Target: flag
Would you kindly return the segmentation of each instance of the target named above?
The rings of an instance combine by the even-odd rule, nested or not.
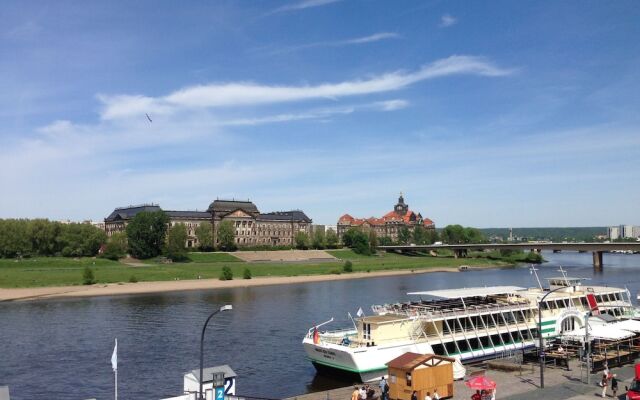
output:
[[[115,340],[115,344],[111,360],[112,367],[114,372],[117,371],[117,337]]]
[[[360,307],[357,312],[357,316],[360,317],[361,317],[365,314],[364,313],[361,307]]]
[[[318,344],[319,342],[319,333],[317,327],[314,327],[313,340],[314,344]]]

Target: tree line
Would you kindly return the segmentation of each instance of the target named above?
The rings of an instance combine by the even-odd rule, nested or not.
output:
[[[45,219],[0,219],[0,257],[7,258],[38,256],[64,256],[69,257],[96,256],[101,246],[108,240],[104,231],[90,224],[84,223],[74,223],[66,224]]]
[[[342,241],[343,246],[353,249],[356,253],[367,255],[375,253],[377,246],[394,245],[428,245],[440,242],[447,244],[480,243],[486,243],[488,238],[478,229],[470,227],[464,227],[460,225],[448,225],[439,232],[434,229],[427,229],[421,226],[416,226],[412,231],[407,227],[401,227],[398,232],[397,239],[395,241],[391,238],[386,236],[382,237],[378,237],[374,229],[365,230],[358,228],[350,228],[343,234]]]

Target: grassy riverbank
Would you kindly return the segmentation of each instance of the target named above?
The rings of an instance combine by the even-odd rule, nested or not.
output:
[[[88,266],[93,270],[97,284],[137,281],[142,282],[205,279],[218,279],[224,266],[231,268],[234,279],[242,279],[244,270],[248,268],[253,277],[286,277],[312,275],[345,274],[343,270],[344,260],[352,261],[353,272],[369,272],[399,270],[420,270],[447,267],[455,268],[460,265],[483,266],[504,266],[509,264],[499,260],[477,259],[456,259],[449,257],[411,256],[392,253],[383,253],[373,256],[364,256],[356,254],[349,250],[331,250],[327,252],[341,260],[320,262],[288,263],[247,263],[227,253],[190,253],[191,262],[181,263],[163,264],[156,260],[146,260],[133,266],[116,261],[89,258],[37,257],[19,260],[9,259],[0,259],[0,288],[19,288],[82,285],[83,270]]]

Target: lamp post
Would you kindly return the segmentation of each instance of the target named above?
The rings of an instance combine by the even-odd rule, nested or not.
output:
[[[552,293],[561,289],[565,289],[568,288],[564,286],[560,286],[547,292],[541,299],[538,304],[538,325],[539,345],[539,349],[540,353],[539,357],[540,367],[540,387],[544,389],[544,363],[543,356],[544,352],[543,343],[542,329],[541,312],[541,307],[544,300],[548,295]]]
[[[221,311],[232,310],[232,305],[224,305],[217,310],[210,314],[205,323],[203,327],[201,335],[200,352],[200,359],[199,394],[199,400],[204,400],[203,391],[203,347],[205,331],[208,324],[212,317]]]

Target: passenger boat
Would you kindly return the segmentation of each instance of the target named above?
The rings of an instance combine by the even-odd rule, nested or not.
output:
[[[450,289],[407,293],[420,298],[408,302],[372,306],[373,315],[356,317],[351,328],[329,331],[319,329],[332,322],[333,318],[308,330],[303,340],[303,345],[308,357],[319,372],[347,374],[365,381],[380,377],[385,371],[387,362],[407,352],[428,353],[460,358],[464,362],[492,358],[532,348],[537,345],[539,331],[546,340],[583,326],[586,314],[596,308],[602,313],[621,319],[632,319],[635,313],[628,289],[581,284],[583,279],[567,277],[563,270],[563,277],[549,278],[549,288],[535,287],[499,286]],[[537,326],[539,305],[541,310],[541,325]]]

